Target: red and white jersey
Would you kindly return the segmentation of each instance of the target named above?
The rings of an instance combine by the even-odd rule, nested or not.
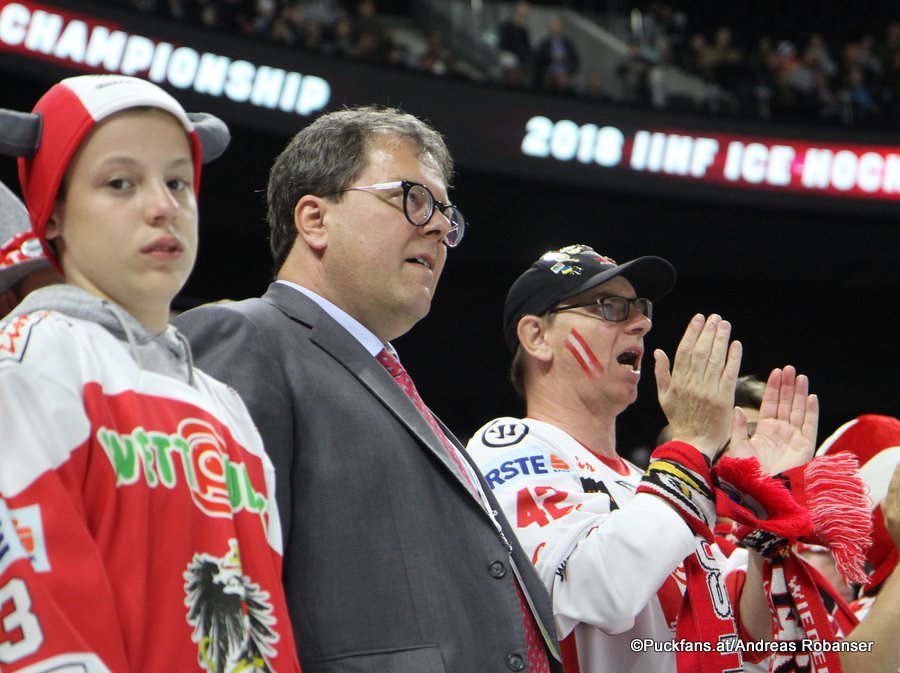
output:
[[[696,540],[691,530],[670,506],[652,494],[634,494],[644,472],[624,459],[611,460],[598,457],[565,432],[543,421],[507,417],[493,420],[477,432],[466,448],[482,471],[551,594],[558,633],[562,640],[574,633],[577,655],[571,652],[571,639],[563,643],[569,673],[576,656],[581,672],[610,670],[622,673],[676,673],[675,654],[644,646],[644,642],[665,643],[674,639],[675,622],[686,585],[681,561],[695,550]]]
[[[300,671],[281,583],[281,531],[274,498],[274,471],[242,400],[231,389],[195,369],[195,386],[139,367],[124,346],[102,326],[49,310],[11,318],[0,330],[0,668],[4,671],[256,671]]]

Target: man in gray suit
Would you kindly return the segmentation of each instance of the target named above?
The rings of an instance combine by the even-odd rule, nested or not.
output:
[[[459,244],[465,231],[464,217],[447,198],[453,163],[441,135],[415,117],[390,109],[360,108],[326,114],[298,133],[272,165],[268,187],[268,220],[277,278],[262,298],[193,309],[175,321],[190,341],[200,367],[236,388],[248,405],[278,472],[277,490],[285,543],[285,583],[304,672],[466,673],[561,670],[549,598],[487,486],[454,437],[425,407],[389,344],[427,314],[449,249]]]

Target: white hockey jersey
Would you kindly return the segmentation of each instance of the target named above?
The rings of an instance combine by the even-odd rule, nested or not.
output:
[[[691,530],[668,504],[649,494],[634,494],[644,472],[623,459],[601,459],[565,432],[543,421],[505,417],[494,420],[478,430],[466,449],[482,471],[551,594],[558,632],[569,664],[576,657],[581,673],[611,671],[619,673],[676,673],[675,655],[671,650],[677,616],[686,586],[681,561],[695,550],[696,540]],[[572,653],[572,635],[577,653]],[[726,563],[719,552],[717,560]]]

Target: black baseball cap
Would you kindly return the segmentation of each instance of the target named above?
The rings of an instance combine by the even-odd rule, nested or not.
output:
[[[613,278],[621,275],[631,282],[639,297],[645,297],[655,301],[666,295],[675,286],[676,272],[672,264],[662,258],[654,256],[645,256],[620,264],[585,245],[578,244],[545,253],[513,283],[506,297],[504,313],[504,335],[510,351],[514,354],[518,345],[517,324],[524,315],[542,315],[563,300],[593,288]]]

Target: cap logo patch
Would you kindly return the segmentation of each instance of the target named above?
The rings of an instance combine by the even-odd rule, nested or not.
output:
[[[582,244],[576,244],[545,253],[540,260],[548,263],[554,262],[549,268],[554,274],[566,276],[579,276],[583,274],[583,263],[589,259],[594,262],[616,266],[616,262],[612,258],[601,255],[590,247]]]
[[[563,261],[557,261],[550,269],[554,274],[569,275],[573,275],[577,276],[582,274],[583,270],[581,267],[575,266]]]
[[[551,272],[558,275],[582,275],[583,269],[576,265],[581,261],[576,258],[570,256],[566,253],[562,251],[552,251],[544,254],[540,260],[555,263],[549,267]]]

